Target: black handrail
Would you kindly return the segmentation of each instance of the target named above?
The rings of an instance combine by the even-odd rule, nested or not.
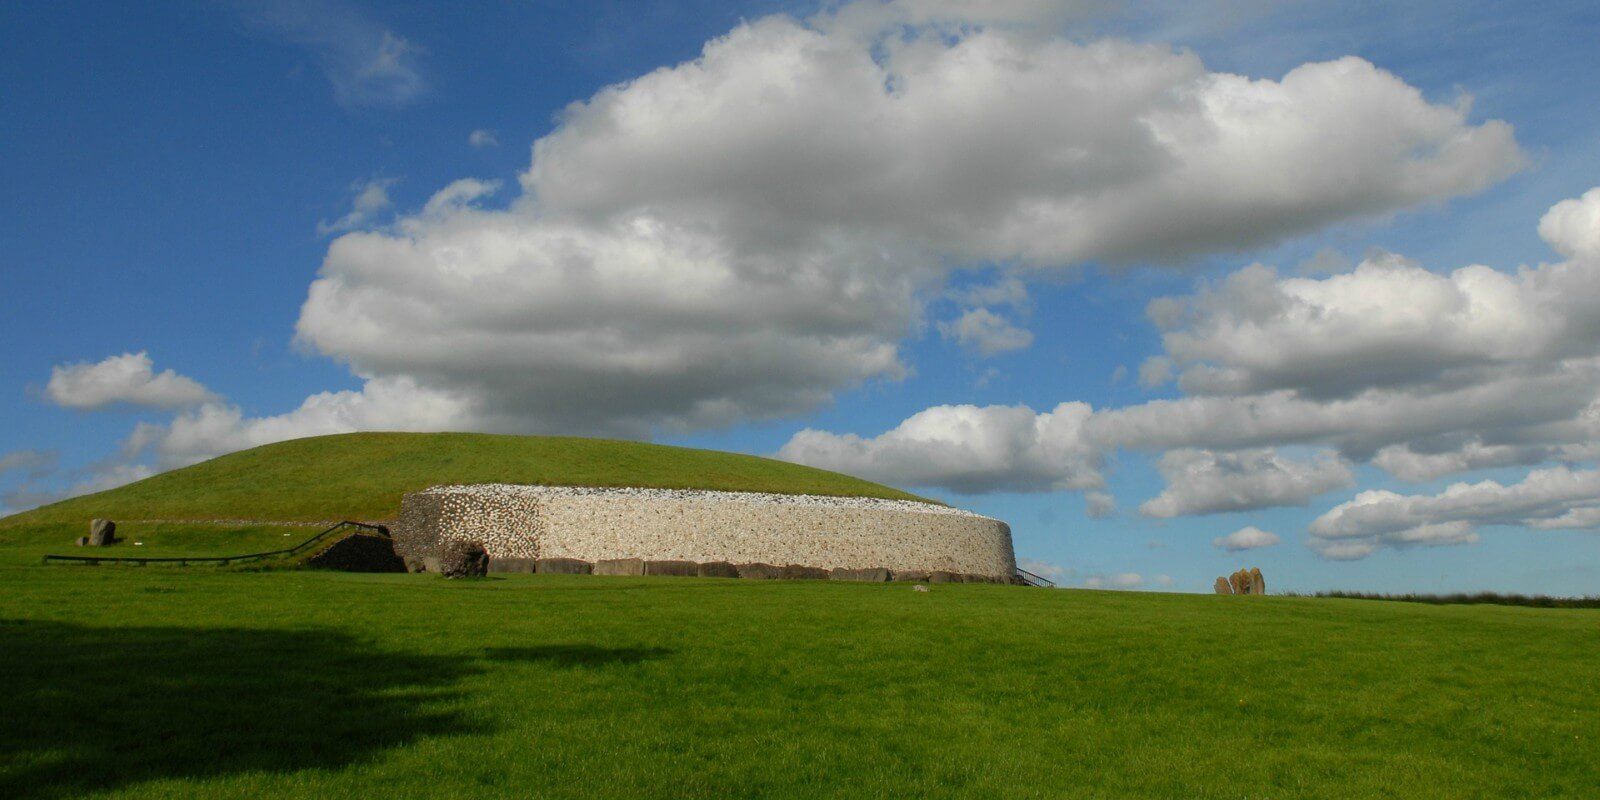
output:
[[[214,557],[148,557],[47,555],[42,558],[45,563],[58,562],[98,564],[103,562],[144,565],[152,563],[175,563],[182,567],[192,564],[208,564],[225,565],[239,562],[254,561],[276,556],[286,556],[298,554],[337,531],[351,527],[372,531],[386,538],[391,538],[388,529],[384,526],[352,521],[342,521],[299,544],[287,549],[232,556]]]
[[[1028,585],[1043,588],[1056,588],[1055,582],[1049,579],[1016,566],[1015,570],[1016,576]]]

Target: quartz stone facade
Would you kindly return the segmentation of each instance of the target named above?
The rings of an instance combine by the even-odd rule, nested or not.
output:
[[[442,541],[457,540],[482,541],[492,559],[575,559],[592,563],[615,559],[708,563],[796,565],[831,570],[943,571],[1007,580],[1015,573],[1015,558],[1008,524],[955,508],[910,501],[688,490],[559,487],[487,484],[437,487],[405,495],[394,533],[397,551],[414,566],[433,560]]]

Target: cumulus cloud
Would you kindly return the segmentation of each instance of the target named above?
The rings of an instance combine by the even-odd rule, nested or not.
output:
[[[1281,539],[1275,534],[1250,525],[1236,531],[1226,536],[1213,539],[1213,546],[1232,552],[1268,547],[1280,543]]]
[[[939,406],[917,413],[892,430],[872,438],[807,429],[796,434],[776,455],[784,460],[847,472],[894,485],[943,488],[964,493],[1003,491],[1039,492],[1066,489],[1097,489],[1103,486],[1101,454],[1083,440],[1082,427],[1091,410],[1085,403],[1064,403],[1049,412],[1037,413],[1024,406]]]
[[[1164,492],[1139,506],[1144,516],[1160,518],[1239,511],[1278,506],[1305,506],[1313,497],[1328,491],[1353,485],[1354,478],[1348,466],[1331,453],[1323,453],[1310,460],[1286,459],[1270,448],[1223,453],[1203,450],[1181,449],[1167,452],[1160,458],[1159,469],[1167,485]]]
[[[1593,261],[1600,260],[1600,187],[1590,190],[1580,197],[1562,201],[1550,209],[1539,223],[1539,233],[1557,252],[1569,258]]]
[[[471,147],[482,148],[495,147],[499,145],[497,134],[493,130],[485,129],[476,129],[469,134],[468,141]]]
[[[954,341],[961,347],[986,357],[1027,347],[1034,341],[1032,333],[1013,324],[1007,319],[984,308],[968,309],[955,320],[938,323],[938,329],[943,337]]]
[[[419,98],[427,88],[421,64],[423,49],[376,21],[357,8],[339,0],[249,0],[238,5],[245,23],[271,36],[304,48],[318,61],[333,90],[335,101],[346,107],[403,106]]]
[[[388,188],[397,181],[392,178],[373,178],[368,180],[360,181],[352,185],[353,200],[351,210],[343,216],[331,222],[325,220],[317,224],[318,234],[325,235],[361,229],[373,224],[381,214],[392,207],[392,202],[388,194]]]
[[[534,159],[507,207],[491,211],[467,202],[434,203],[385,231],[351,233],[333,243],[300,316],[297,340],[371,378],[407,378],[431,390],[477,398],[488,414],[519,419],[522,429],[643,435],[657,428],[688,429],[801,413],[853,385],[906,374],[900,346],[953,267],[996,260],[1026,270],[1102,261],[1173,260],[1275,240],[1346,219],[1375,216],[1477,190],[1520,166],[1523,158],[1506,124],[1469,122],[1464,107],[1431,104],[1397,77],[1356,58],[1301,66],[1277,80],[1209,72],[1192,53],[1115,41],[1081,43],[977,23],[955,30],[897,26],[866,35],[778,15],[744,24],[707,44],[699,58],[612,86],[566,109],[557,128],[534,144]],[[983,352],[1018,347],[1029,334],[996,319],[995,305],[955,322],[950,334]]]
[[[1531,471],[1522,482],[1508,486],[1492,480],[1453,484],[1437,495],[1405,495],[1385,490],[1366,491],[1320,516],[1310,526],[1313,548],[1352,557],[1371,552],[1379,547],[1450,544],[1477,541],[1476,528],[1488,525],[1513,525],[1544,529],[1593,529],[1600,526],[1600,471],[1571,470],[1565,466]]]
[[[86,410],[98,409],[117,404],[137,405],[165,409],[173,409],[197,405],[214,400],[216,396],[197,381],[178,374],[170,369],[156,373],[147,351],[109,357],[97,363],[85,362],[54,367],[45,391],[46,397],[52,402],[63,407]]]

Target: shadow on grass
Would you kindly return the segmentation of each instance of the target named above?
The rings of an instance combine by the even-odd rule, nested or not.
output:
[[[668,655],[673,651],[665,648],[644,648],[634,647],[610,648],[578,644],[522,647],[489,648],[484,651],[485,658],[494,661],[513,661],[546,663],[558,667],[588,667],[615,664],[633,664]]]
[[[453,699],[453,683],[481,668],[461,658],[388,652],[336,631],[217,629],[165,627],[90,627],[52,622],[0,620],[0,798],[53,798],[114,789],[149,780],[200,778],[254,771],[282,772],[346,766],[425,737],[471,733],[478,730],[455,712],[434,710]]]

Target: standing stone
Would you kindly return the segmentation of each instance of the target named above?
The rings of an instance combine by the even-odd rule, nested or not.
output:
[[[483,544],[475,541],[452,540],[440,546],[440,574],[447,578],[457,578],[464,577],[473,578],[484,577],[488,574],[489,557]]]
[[[1243,595],[1249,593],[1248,580],[1248,575],[1243,569],[1230,574],[1229,581],[1234,594]]]
[[[1233,591],[1230,583],[1228,579],[1223,577],[1218,577],[1214,584],[1214,593],[1221,595],[1232,595]]]
[[[116,542],[115,532],[116,526],[114,522],[108,519],[95,519],[91,521],[88,542],[88,546],[109,546]]]
[[[1251,593],[1258,595],[1265,595],[1265,582],[1260,568],[1251,568]]]

